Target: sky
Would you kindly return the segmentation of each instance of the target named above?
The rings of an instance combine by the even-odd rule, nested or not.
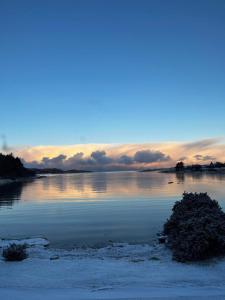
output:
[[[200,143],[209,139],[215,141],[209,148],[201,148],[192,153],[182,153],[190,160],[196,160],[195,155],[202,155],[217,159],[223,159],[220,149],[225,130],[225,0],[181,0],[161,1],[125,0],[91,1],[47,0],[0,0],[0,132],[3,144],[7,142],[11,149],[29,161],[40,161],[43,157],[52,158],[59,155],[73,156],[80,152],[85,156],[95,160],[90,154],[97,151],[109,151],[113,157],[117,155],[119,146],[123,155],[140,151],[150,151],[149,164],[159,163],[170,164],[177,160],[178,148],[189,143]],[[157,151],[166,155],[158,160]],[[141,163],[132,157],[134,165]],[[151,154],[157,160],[152,162]]]

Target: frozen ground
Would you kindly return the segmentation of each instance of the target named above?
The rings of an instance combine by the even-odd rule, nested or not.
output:
[[[50,299],[58,300],[67,299],[138,299],[177,299],[181,300],[190,299],[225,299],[225,260],[221,259],[195,264],[185,264],[177,263],[171,260],[170,252],[162,246],[112,244],[107,247],[99,249],[76,249],[71,251],[63,250],[54,250],[44,247],[48,244],[46,240],[40,238],[20,241],[29,245],[29,258],[21,262],[6,262],[0,259],[0,291],[1,299],[29,300]],[[4,247],[11,242],[5,240],[0,241],[0,247]]]

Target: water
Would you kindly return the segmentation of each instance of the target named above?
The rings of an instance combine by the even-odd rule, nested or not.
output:
[[[225,175],[186,175],[166,174],[154,172],[145,173],[133,172],[108,172],[104,173],[96,173],[55,175],[25,183],[7,185],[0,187],[0,238],[21,238],[35,236],[43,236],[49,239],[52,247],[71,248],[76,245],[99,246],[106,244],[110,240],[117,242],[144,243],[151,243],[156,237],[157,232],[161,230],[164,222],[171,213],[171,209],[175,201],[180,199],[184,191],[208,192],[211,197],[217,199],[222,207],[225,208]]]

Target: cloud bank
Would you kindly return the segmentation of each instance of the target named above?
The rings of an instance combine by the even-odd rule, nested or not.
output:
[[[159,151],[153,151],[149,150],[137,151],[133,156],[125,155],[111,157],[104,151],[97,150],[92,152],[91,155],[86,157],[83,152],[76,153],[76,154],[70,157],[62,154],[52,158],[43,157],[40,162],[36,161],[27,162],[25,159],[23,162],[27,167],[36,168],[58,168],[67,170],[70,169],[102,170],[116,170],[137,169],[144,165],[158,162],[169,161],[170,157]]]
[[[187,164],[192,163],[208,163],[211,161],[220,161],[225,162],[225,145],[223,139],[213,138],[193,142],[185,143],[168,142],[162,143],[128,144],[81,144],[65,146],[41,146],[14,148],[13,152],[24,160],[26,166],[36,168],[59,168],[67,170],[70,169],[97,170],[134,170],[148,168],[168,167],[173,166],[177,161],[182,160]]]

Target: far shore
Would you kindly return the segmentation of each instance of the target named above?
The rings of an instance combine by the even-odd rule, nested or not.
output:
[[[209,168],[202,166],[202,168],[200,169],[194,169],[188,168],[188,167],[181,170],[176,170],[176,168],[175,167],[167,168],[163,168],[145,169],[139,171],[141,172],[154,172],[156,171],[162,173],[187,174],[225,174],[225,167],[221,168]]]

